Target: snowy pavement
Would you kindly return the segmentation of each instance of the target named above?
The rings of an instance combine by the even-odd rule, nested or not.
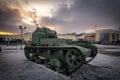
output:
[[[77,71],[73,74],[75,76],[72,76],[76,79],[73,79],[73,80],[77,79],[75,80],[120,80],[120,57],[118,56],[111,56],[103,55],[98,53],[98,54],[95,58],[95,59],[90,62],[89,63],[84,65]],[[82,79],[79,78],[81,77]]]
[[[0,52],[0,80],[120,80],[120,56],[116,56],[106,55],[98,54],[94,60],[89,63],[84,65],[77,71],[70,76],[66,76],[59,74],[58,73],[46,68],[42,65],[37,64],[29,61],[25,58],[24,53],[24,51],[18,50],[2,50],[4,51]]]
[[[98,52],[104,54],[118,56],[120,56],[120,46],[114,45],[103,45],[93,44],[98,48]]]
[[[4,50],[1,54],[0,52],[0,80],[63,80],[67,79],[64,77],[60,77],[60,75],[56,75],[58,74],[53,72],[54,71],[49,70],[42,66],[32,62],[28,61],[25,57],[23,53],[23,51],[18,50],[16,54],[16,51],[10,50],[12,51],[7,50],[5,52]]]
[[[94,45],[99,48],[108,48],[111,49],[109,48],[114,49],[120,49],[120,46],[116,45],[105,45],[93,44]]]

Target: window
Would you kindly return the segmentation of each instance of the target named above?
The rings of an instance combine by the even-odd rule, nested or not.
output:
[[[117,34],[117,40],[119,40],[119,34]]]
[[[112,36],[112,40],[115,40],[115,34],[113,32]]]

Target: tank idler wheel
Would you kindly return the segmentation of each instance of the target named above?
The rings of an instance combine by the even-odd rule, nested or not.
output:
[[[35,61],[35,59],[33,53],[26,52],[25,55],[27,59],[31,61]]]
[[[69,66],[75,67],[79,67],[82,63],[83,61],[82,60],[82,56],[79,50],[73,49],[69,50],[68,51],[66,54],[66,61]]]
[[[66,75],[68,75],[68,69],[64,66],[60,68],[59,68],[55,66],[53,67],[54,69],[53,70],[58,72],[59,73]]]

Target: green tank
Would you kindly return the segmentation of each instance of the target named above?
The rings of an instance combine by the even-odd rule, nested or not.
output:
[[[66,75],[70,75],[71,74],[77,70],[84,64],[90,61],[96,56],[97,52],[97,48],[89,44],[81,45],[80,46],[80,42],[70,41],[70,39],[68,44],[68,42],[65,42],[69,40],[61,39],[57,38],[57,34],[56,31],[52,30],[48,28],[44,27],[40,28],[38,26],[34,32],[33,31],[32,37],[32,41],[28,43],[26,43],[24,50],[25,51],[25,55],[27,59],[36,63],[45,65],[46,67],[58,72],[59,73]]]

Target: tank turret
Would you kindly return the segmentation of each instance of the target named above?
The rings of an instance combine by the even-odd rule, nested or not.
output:
[[[33,32],[32,37],[32,43],[36,45],[43,45],[45,43],[41,43],[43,39],[48,39],[51,38],[49,39],[53,38],[56,39],[57,37],[56,31],[52,30],[48,29],[50,28],[44,28],[46,27],[41,28],[37,27],[39,28],[35,28],[37,29]]]

